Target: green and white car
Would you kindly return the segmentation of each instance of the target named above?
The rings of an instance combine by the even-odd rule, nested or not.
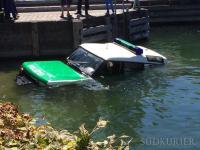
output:
[[[110,43],[105,43],[101,44],[97,43],[88,43],[82,44],[66,59],[66,63],[58,60],[46,61],[34,61],[24,62],[21,67],[19,75],[17,77],[17,84],[21,85],[29,83],[30,80],[38,83],[43,85],[52,86],[56,86],[80,82],[92,79],[91,77],[99,76],[109,74],[115,74],[123,72],[127,70],[136,69],[143,69],[145,64],[151,64],[157,65],[166,63],[166,58],[156,52],[141,46],[136,46],[124,40],[117,38],[114,42]]]

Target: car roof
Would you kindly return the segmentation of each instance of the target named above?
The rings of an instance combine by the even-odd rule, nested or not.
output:
[[[141,62],[144,58],[145,57],[139,56],[137,55],[132,52],[129,50],[115,43],[101,43],[103,44],[95,43],[84,43],[86,44],[81,44],[81,48],[82,47],[91,53],[105,60],[118,61],[123,61],[134,62],[136,61],[132,59],[134,58],[135,60],[136,56],[137,56],[138,62],[141,58]]]

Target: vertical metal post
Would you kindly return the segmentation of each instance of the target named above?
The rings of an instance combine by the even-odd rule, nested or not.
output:
[[[117,30],[118,23],[117,18],[117,0],[113,1],[115,2],[115,8],[114,19],[112,25],[113,38],[114,37],[116,37],[117,33],[118,28]]]
[[[4,21],[4,14],[1,10],[0,13],[0,23]]]
[[[33,49],[32,50],[33,56],[39,56],[40,55],[39,46],[39,38],[38,27],[38,23],[32,23],[31,26],[32,24],[31,28],[32,26],[32,44],[33,48],[32,46]]]
[[[121,33],[124,38],[125,32],[124,33],[125,28],[125,13],[124,8],[125,10],[124,5],[124,0],[122,0],[122,12],[123,10],[122,19],[122,23],[121,21],[122,25],[122,33]]]
[[[4,18],[4,14],[2,8],[3,7],[2,4],[2,0],[0,0],[0,22],[3,22]]]
[[[106,17],[105,20],[107,28],[107,40],[108,42],[112,41],[113,36],[112,33],[112,25],[110,19],[110,17]]]
[[[117,14],[116,9],[117,11],[117,0],[115,0],[115,10],[114,8],[115,12],[115,16]]]
[[[73,44],[74,50],[76,48],[81,44],[83,36],[82,34],[83,26],[82,20],[78,19],[74,19],[72,23],[73,27]]]
[[[124,6],[124,0],[122,0],[123,12],[124,15],[125,4]]]

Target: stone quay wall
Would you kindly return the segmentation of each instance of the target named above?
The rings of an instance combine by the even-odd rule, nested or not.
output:
[[[62,55],[68,55],[73,49],[73,31],[72,22],[65,21],[61,21],[55,22],[57,21],[53,22],[33,22],[11,23],[0,23],[0,58],[5,57],[13,57],[36,56],[41,56]]]

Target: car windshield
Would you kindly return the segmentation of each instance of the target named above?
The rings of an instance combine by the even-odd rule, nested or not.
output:
[[[80,47],[73,53],[72,54],[68,59],[68,63],[76,68],[82,72],[84,72],[86,74],[91,76],[98,68],[101,64],[103,61],[104,60],[90,53],[81,47]]]

